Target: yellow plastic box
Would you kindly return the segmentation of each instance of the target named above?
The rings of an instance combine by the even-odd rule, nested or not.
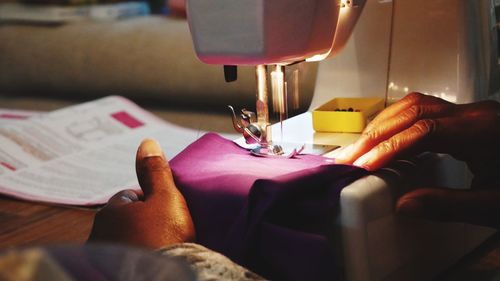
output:
[[[314,110],[312,113],[313,125],[314,130],[318,132],[335,132],[358,133],[362,132],[369,120],[373,118],[375,114],[382,110],[385,104],[384,99],[380,98],[335,98]],[[353,111],[347,111],[351,109]]]

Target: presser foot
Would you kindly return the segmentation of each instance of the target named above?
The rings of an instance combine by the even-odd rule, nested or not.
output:
[[[281,144],[273,143],[269,143],[267,140],[268,134],[267,129],[269,125],[266,122],[266,125],[259,124],[257,121],[256,114],[245,109],[241,109],[240,119],[238,119],[232,106],[228,105],[228,107],[231,112],[233,126],[235,130],[243,135],[246,144],[256,146],[250,150],[252,155],[263,157],[277,157],[292,158],[299,154],[304,150],[305,146],[297,147],[297,144],[279,143]]]
[[[259,146],[256,147],[250,150],[251,154],[257,156],[261,157],[276,158],[293,158],[298,155],[304,150],[305,146],[306,145],[302,145],[302,146],[298,148],[294,148],[290,151],[285,151],[282,146],[278,145],[268,145],[267,147]]]

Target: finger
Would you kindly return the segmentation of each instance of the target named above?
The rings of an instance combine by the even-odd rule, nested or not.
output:
[[[402,113],[395,116],[391,119],[381,123],[377,126],[370,129],[365,130],[358,140],[349,148],[337,155],[338,159],[337,163],[353,163],[353,161],[369,151],[378,144],[409,128],[419,120],[423,119],[436,118],[450,113],[453,109],[452,105],[445,104],[447,105],[414,105]]]
[[[146,201],[150,199],[158,198],[159,200],[168,196],[167,187],[174,184],[172,173],[159,144],[154,139],[145,139],[138,148],[136,159],[136,170],[139,183],[144,192],[144,197]]]
[[[398,200],[395,211],[399,214],[411,217],[422,218],[439,221],[456,222],[464,222],[498,228],[500,224],[500,191],[482,191],[458,190],[431,188],[424,188],[415,190],[404,195]]]
[[[133,190],[122,190],[114,195],[109,199],[107,204],[106,207],[115,207],[124,205],[139,201],[139,194],[138,194]]]
[[[413,106],[424,105],[451,105],[451,103],[441,99],[432,96],[426,95],[416,92],[412,92],[397,102],[391,105],[384,110],[371,122],[367,125],[366,130],[369,131],[378,126],[379,124],[391,119],[396,116],[404,112]]]
[[[372,149],[354,161],[353,165],[362,167],[368,170],[375,170],[380,168],[396,157],[396,156],[407,152],[411,150],[414,151],[419,151],[423,150],[423,146],[421,145],[425,139],[430,137],[437,129],[438,125],[438,121],[433,119],[425,119],[418,121],[411,127],[378,144]]]
[[[336,158],[340,158],[343,154],[344,155],[346,150],[350,150],[351,148],[354,144],[349,144],[349,145],[338,148],[329,153],[328,152],[328,157],[338,159]],[[344,163],[340,163],[338,164],[342,164]]]
[[[411,127],[399,133],[380,143],[354,161],[353,165],[360,166],[370,170],[375,170],[380,168],[387,163],[398,156],[411,153],[415,154],[427,151],[451,154],[455,156],[460,155],[469,150],[475,149],[474,140],[479,133],[476,134],[478,128],[482,126],[481,124],[475,124],[475,120],[468,118],[447,117],[436,119],[423,119],[418,121]],[[453,141],[449,140],[453,137]]]

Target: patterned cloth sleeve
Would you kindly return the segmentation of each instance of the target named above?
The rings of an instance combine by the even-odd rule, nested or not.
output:
[[[0,281],[30,281],[47,280],[70,281],[101,281],[105,280],[132,281],[144,280],[153,281],[181,281],[236,280],[251,281],[264,279],[250,271],[236,264],[226,257],[197,244],[187,243],[182,243],[165,247],[156,252],[119,245],[106,244],[84,245],[64,245],[41,248],[11,249],[4,251],[0,251]]]
[[[197,274],[198,280],[202,281],[221,280],[240,280],[244,281],[265,280],[265,279],[243,267],[235,263],[225,256],[219,253],[213,251],[198,244],[188,243],[182,243],[165,247],[159,250],[160,253],[171,257],[178,257],[186,261]]]

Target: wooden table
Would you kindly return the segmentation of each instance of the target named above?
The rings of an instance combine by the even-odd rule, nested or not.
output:
[[[34,246],[67,243],[84,243],[87,239],[91,229],[96,210],[58,206],[22,201],[0,196],[0,251],[11,247],[28,246]],[[500,233],[497,233],[487,240],[477,249],[465,257],[451,268],[438,276],[436,280],[448,281],[485,280],[500,280]]]
[[[0,196],[0,250],[12,247],[42,245],[58,243],[82,243],[87,240],[89,234],[92,226],[94,216],[96,211],[91,209],[80,209],[22,201]]]

